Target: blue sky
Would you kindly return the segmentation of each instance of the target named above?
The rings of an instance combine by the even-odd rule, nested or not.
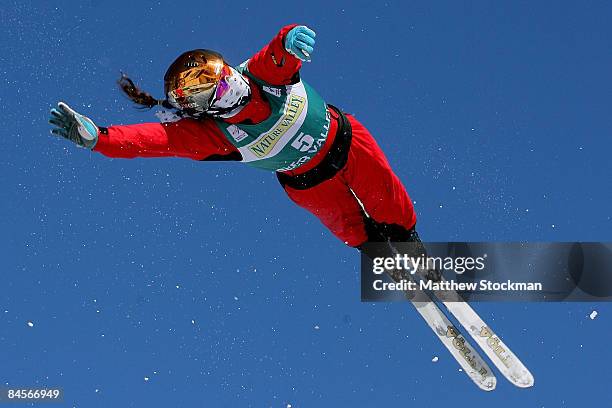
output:
[[[328,101],[354,114],[372,131],[416,203],[420,236],[429,241],[610,241],[611,139],[612,6],[606,2],[411,2],[205,3],[89,1],[71,2],[5,2],[0,5],[2,132],[0,186],[0,248],[4,262],[0,301],[0,383],[25,386],[60,385],[66,390],[66,407],[151,406],[262,407],[417,406],[434,407],[458,403],[475,407],[578,407],[607,401],[612,358],[609,304],[476,304],[475,308],[535,374],[535,388],[521,391],[500,380],[494,393],[478,392],[408,304],[360,304],[357,254],[333,238],[314,218],[288,201],[273,175],[235,163],[202,163],[176,159],[113,160],[77,148],[49,135],[48,109],[62,99],[101,125],[155,121],[152,112],[135,111],[114,85],[121,70],[161,97],[165,67],[183,50],[201,47],[218,50],[237,64],[262,47],[285,23],[306,23],[318,33],[313,60],[301,74]],[[588,317],[593,309],[600,312],[595,320]]]

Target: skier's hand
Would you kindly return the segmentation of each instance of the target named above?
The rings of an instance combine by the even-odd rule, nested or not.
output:
[[[285,49],[294,56],[302,61],[311,62],[310,54],[313,52],[313,48],[315,41],[316,33],[312,30],[305,26],[296,26],[287,33],[285,40]]]
[[[84,148],[93,149],[97,142],[99,129],[92,120],[76,112],[63,102],[58,102],[58,108],[51,109],[51,116],[48,122],[55,127],[50,131],[55,135],[60,136],[65,138]]]

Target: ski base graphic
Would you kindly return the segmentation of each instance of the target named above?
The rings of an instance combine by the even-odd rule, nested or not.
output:
[[[443,304],[448,311],[470,335],[474,342],[478,345],[506,379],[514,385],[521,388],[526,388],[534,385],[534,377],[518,358],[470,306],[456,292],[444,290],[444,294],[432,292],[433,298],[428,292],[417,290],[405,294],[428,325],[456,360],[465,372],[480,389],[491,392],[496,386],[496,377],[481,356],[465,338],[459,329],[454,325],[440,308],[434,299]],[[414,280],[414,277],[395,271],[389,275],[394,281],[405,280]]]
[[[463,370],[478,387],[485,391],[491,391],[495,389],[497,383],[496,378],[487,364],[469,342],[467,342],[460,332],[433,301],[414,301],[412,303],[416,309],[439,339],[444,345],[459,364]]]

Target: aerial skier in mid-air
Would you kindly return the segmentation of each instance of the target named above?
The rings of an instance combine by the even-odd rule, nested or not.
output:
[[[303,61],[309,61],[315,42],[315,33],[304,25],[290,25],[281,29],[271,42],[245,62],[235,67],[230,66],[218,52],[202,49],[188,51],[180,55],[169,67],[164,77],[165,99],[157,99],[140,89],[125,75],[118,83],[130,99],[140,106],[150,108],[161,106],[175,111],[178,121],[106,127],[97,126],[92,120],[76,112],[63,102],[51,111],[50,123],[55,126],[51,133],[64,137],[81,146],[115,158],[154,157],[182,157],[202,161],[241,161],[254,167],[276,172],[277,177],[290,199],[316,216],[337,237],[350,246],[366,251],[366,243],[382,241],[398,242],[419,241],[415,229],[416,215],[409,195],[369,131],[354,117],[325,102],[314,89],[301,79],[300,70]]]
[[[371,134],[356,118],[325,102],[316,91],[300,78],[301,63],[310,60],[315,42],[315,33],[304,25],[290,25],[281,29],[271,42],[249,59],[236,67],[230,66],[219,53],[204,49],[188,51],[180,55],[169,67],[164,77],[164,99],[158,99],[138,88],[125,74],[118,83],[131,100],[142,107],[151,108],[161,106],[174,112],[173,121],[104,127],[98,126],[89,118],[75,111],[62,101],[51,112],[52,133],[67,139],[82,147],[116,158],[155,157],[182,157],[200,161],[241,161],[252,166],[274,172],[290,199],[313,214],[337,237],[349,246],[357,248],[371,259],[408,251],[417,256],[426,253],[415,229],[416,217],[411,199]],[[489,391],[495,388],[496,378],[481,357],[430,298],[425,296],[424,301],[412,300],[416,308],[463,369],[480,388]],[[533,386],[533,376],[465,301],[444,303],[505,376],[518,387]],[[425,279],[438,280],[443,279],[436,270],[418,270]],[[392,270],[387,272],[394,281],[411,278]],[[409,243],[399,250],[397,243]]]

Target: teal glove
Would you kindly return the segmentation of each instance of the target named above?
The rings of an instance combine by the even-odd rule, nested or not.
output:
[[[302,61],[311,61],[310,55],[313,51],[313,47],[315,42],[316,33],[312,30],[305,26],[296,26],[287,33],[285,40],[285,49],[290,53]]]
[[[49,123],[56,127],[50,131],[55,135],[60,136],[65,138],[84,148],[93,149],[98,141],[98,135],[99,129],[92,120],[76,112],[63,102],[58,102],[58,109],[55,108],[51,109]]]

